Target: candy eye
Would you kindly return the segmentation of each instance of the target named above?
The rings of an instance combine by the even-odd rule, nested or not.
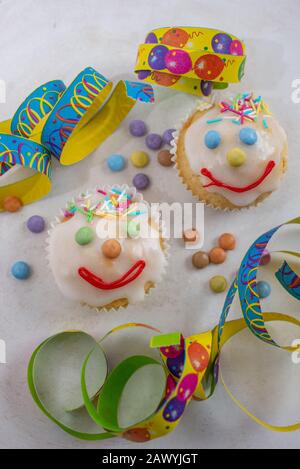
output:
[[[254,145],[257,141],[257,133],[254,129],[249,127],[244,127],[246,128],[241,129],[239,135],[241,142],[247,145]]]
[[[135,220],[131,220],[130,222],[129,220],[127,227],[127,231],[128,237],[133,238],[138,238],[140,234],[140,222]]]
[[[221,141],[221,136],[219,132],[212,130],[206,133],[204,140],[204,142],[207,148],[211,149],[215,149],[216,148],[220,145]]]
[[[94,237],[94,232],[92,228],[88,227],[82,227],[76,232],[75,236],[75,240],[77,243],[78,244],[82,246],[91,243]]]

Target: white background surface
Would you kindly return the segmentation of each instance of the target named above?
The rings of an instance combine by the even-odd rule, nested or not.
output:
[[[165,331],[181,330],[186,335],[213,327],[216,323],[225,297],[210,294],[207,284],[209,276],[224,272],[230,279],[237,268],[245,250],[260,233],[299,214],[300,161],[298,152],[300,105],[293,104],[290,97],[292,80],[300,77],[299,60],[299,28],[300,4],[297,0],[213,1],[105,0],[0,0],[0,77],[7,82],[7,103],[0,105],[0,120],[10,117],[22,99],[39,84],[59,77],[67,83],[85,66],[91,65],[109,77],[134,77],[133,70],[137,47],[149,30],[159,26],[192,25],[221,28],[244,39],[248,47],[248,60],[243,89],[256,90],[267,98],[288,132],[290,149],[289,171],[280,190],[257,209],[229,214],[206,210],[206,249],[210,248],[219,234],[225,231],[234,231],[238,238],[238,248],[222,267],[199,272],[190,268],[190,253],[184,250],[179,241],[173,241],[168,275],[150,298],[141,305],[112,314],[97,314],[62,297],[54,284],[46,263],[44,249],[46,234],[33,235],[26,230],[25,222],[30,215],[41,214],[49,222],[70,196],[103,180],[130,183],[134,172],[132,167],[114,178],[107,170],[103,161],[110,152],[120,151],[127,156],[141,144],[127,135],[128,119],[114,135],[87,160],[74,167],[64,168],[56,167],[52,193],[45,199],[25,208],[18,214],[1,214],[0,227],[0,337],[7,343],[7,365],[0,365],[0,448],[43,448],[120,448],[133,447],[130,442],[117,439],[98,443],[87,443],[76,440],[61,431],[36,408],[28,392],[26,381],[26,368],[31,352],[44,338],[64,329],[83,329],[98,337],[115,325],[130,321],[147,322]],[[275,424],[287,424],[300,420],[299,405],[300,366],[292,365],[290,356],[279,351],[270,350],[247,333],[243,333],[223,351],[224,373],[237,395],[257,414]],[[177,430],[165,438],[146,444],[147,448],[210,448],[299,447],[299,433],[275,434],[257,426],[234,405],[220,385],[214,397],[208,402],[191,404]],[[160,131],[173,126],[189,109],[195,98],[160,88],[156,94],[157,105],[136,108],[131,116],[145,117],[152,131]],[[151,176],[153,184],[147,196],[148,200],[191,201],[191,197],[178,180],[175,170],[159,167],[153,154],[153,161],[146,172]],[[10,277],[9,268],[16,259],[28,260],[35,272],[28,282],[17,282]]]

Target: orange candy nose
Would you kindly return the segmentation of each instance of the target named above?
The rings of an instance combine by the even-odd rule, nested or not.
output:
[[[121,251],[121,247],[120,243],[116,240],[115,239],[111,239],[104,242],[102,246],[102,252],[104,256],[110,259],[114,259],[118,257],[120,255]]]

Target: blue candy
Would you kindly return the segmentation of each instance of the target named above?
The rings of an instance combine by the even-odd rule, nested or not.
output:
[[[241,142],[248,145],[252,145],[256,143],[257,141],[257,132],[253,129],[250,127],[245,127],[241,129],[239,135]]]
[[[111,155],[110,155],[107,160],[107,164],[110,170],[114,172],[118,172],[123,170],[125,168],[126,164],[125,158],[121,155],[115,154]]]
[[[257,284],[257,292],[259,296],[259,298],[263,299],[268,297],[269,296],[271,292],[271,288],[268,282],[264,281],[259,281]]]
[[[221,141],[221,136],[219,132],[212,130],[211,130],[206,133],[204,141],[206,146],[210,149],[214,149],[218,147],[220,145]]]
[[[29,265],[25,262],[21,261],[18,261],[14,263],[11,269],[11,273],[15,278],[19,280],[23,280],[27,279],[30,275],[30,269]]]

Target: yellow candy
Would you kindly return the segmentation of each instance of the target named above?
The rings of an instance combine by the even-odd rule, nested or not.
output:
[[[134,166],[140,168],[147,166],[149,163],[149,156],[146,152],[142,151],[136,151],[134,152],[133,152],[130,158],[131,161]]]
[[[237,147],[232,149],[227,153],[227,159],[229,164],[234,167],[238,167],[242,165],[246,162],[247,157],[246,154],[241,148]]]

